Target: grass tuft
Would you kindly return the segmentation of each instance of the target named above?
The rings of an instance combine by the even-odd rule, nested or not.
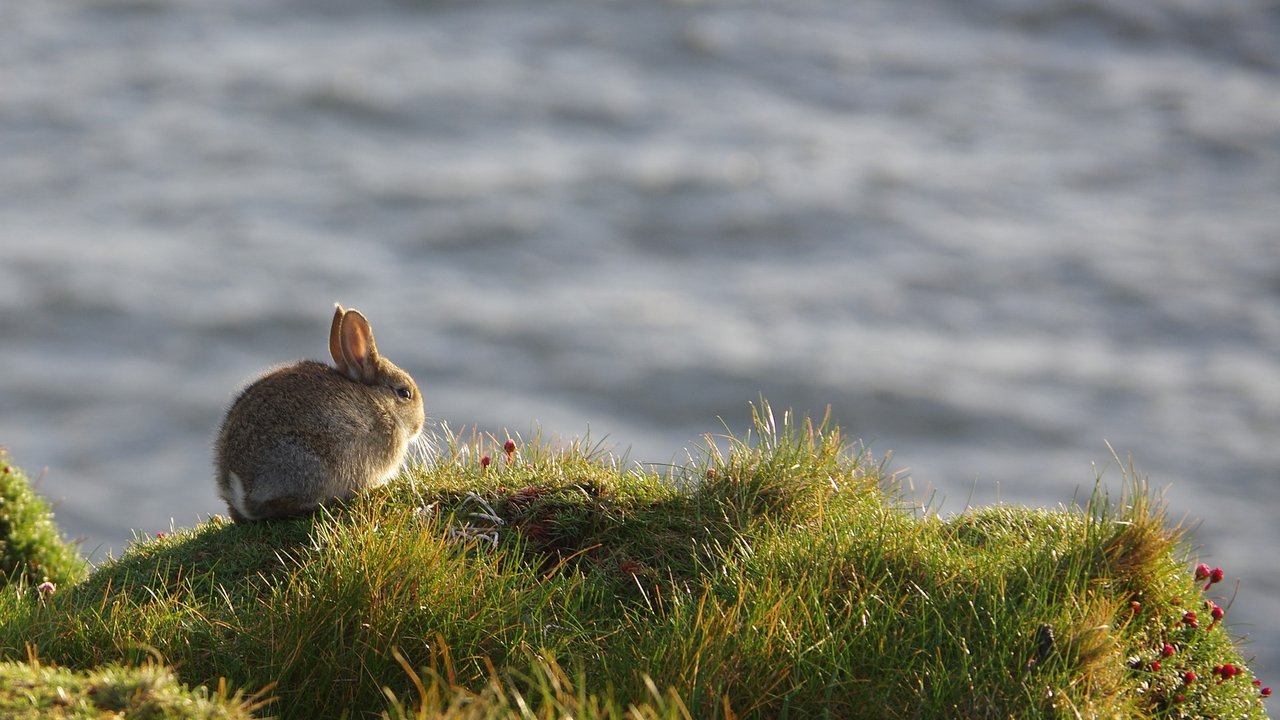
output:
[[[247,720],[266,705],[261,698],[228,691],[224,683],[212,691],[205,688],[189,688],[177,681],[170,669],[149,663],[136,667],[108,665],[91,672],[77,672],[45,665],[34,659],[24,662],[0,662],[0,715],[11,720],[94,720],[107,717],[129,720],[158,720],[168,718],[181,718],[195,720]]]
[[[63,539],[53,522],[53,515],[47,502],[34,492],[29,481],[21,469],[13,465],[6,451],[0,447],[0,582],[25,586],[48,582],[55,584],[72,584],[84,578],[88,570],[88,565],[78,552],[75,545]]]

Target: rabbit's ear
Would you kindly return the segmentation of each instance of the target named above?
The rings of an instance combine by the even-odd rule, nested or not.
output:
[[[340,330],[344,311],[341,305],[335,303],[335,312],[333,317],[329,339],[329,350],[337,368],[344,375],[348,374],[347,362],[343,355],[340,340]]]
[[[340,326],[340,339],[341,353],[345,360],[346,368],[345,374],[355,380],[369,384],[376,378],[377,361],[378,353],[371,328],[366,318],[356,310],[348,310],[343,314]]]

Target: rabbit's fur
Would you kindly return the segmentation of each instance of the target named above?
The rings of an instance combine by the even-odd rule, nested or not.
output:
[[[396,475],[425,422],[421,393],[412,377],[379,354],[367,319],[355,309],[345,311],[339,304],[335,310],[328,343],[336,367],[309,360],[273,369],[243,390],[229,408],[216,442],[215,457],[218,491],[228,505],[232,519],[242,522],[309,513],[330,500],[344,499],[365,488],[381,485]]]

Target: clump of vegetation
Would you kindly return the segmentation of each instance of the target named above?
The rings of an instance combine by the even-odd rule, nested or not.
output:
[[[145,537],[77,585],[0,596],[0,658],[20,659],[31,649],[45,660],[76,668],[143,662],[157,653],[190,684],[270,690],[269,712],[284,718],[381,715],[392,718],[553,717],[618,718],[991,717],[1261,718],[1264,694],[1222,626],[1213,577],[1192,570],[1160,503],[1131,472],[1115,500],[1098,487],[1087,506],[1056,511],[996,506],[945,519],[902,498],[884,469],[827,423],[776,416],[763,404],[748,437],[709,439],[703,456],[684,467],[659,469],[629,465],[583,440],[556,447],[539,439],[442,436],[435,461],[415,467],[397,482],[310,517],[240,526],[216,519],[195,528]]]
[[[162,718],[180,718],[196,720],[249,720],[259,705],[257,699],[228,693],[225,686],[212,693],[204,688],[189,689],[178,682],[170,670],[151,664],[130,668],[111,664],[91,672],[77,672],[46,666],[33,661],[0,663],[0,715],[10,720],[97,720],[108,717],[126,720],[158,720]]]
[[[53,522],[52,512],[47,502],[36,493],[22,470],[13,464],[5,450],[0,447],[0,583],[31,585],[43,583],[66,584],[77,582],[86,576],[88,566],[73,544],[64,540]]]

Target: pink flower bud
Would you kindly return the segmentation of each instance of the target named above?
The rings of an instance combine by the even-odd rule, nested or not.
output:
[[[1198,628],[1197,616],[1194,611],[1187,611],[1184,615],[1182,619],[1183,624],[1193,628]]]
[[[1222,581],[1224,577],[1224,571],[1220,568],[1213,568],[1208,577],[1208,581],[1205,586],[1204,590],[1208,590],[1212,585]]]
[[[53,594],[58,589],[55,583],[46,580],[37,586],[37,590],[40,594],[45,596]]]
[[[1198,581],[1207,579],[1210,576],[1211,570],[1207,564],[1201,563],[1195,569],[1195,579]]]
[[[1153,672],[1158,672],[1161,668],[1161,663],[1158,661],[1152,661],[1150,664],[1150,670]]]
[[[1212,608],[1211,613],[1212,618],[1215,622],[1220,620],[1225,616],[1225,611],[1219,606],[1215,604]]]
[[[516,449],[516,445],[514,441],[509,438],[505,443],[503,447],[505,453],[509,456],[515,453]]]
[[[1162,657],[1169,657],[1176,653],[1176,649],[1172,644],[1168,643],[1164,643],[1161,649],[1161,653]]]
[[[489,455],[484,455],[480,460],[480,464],[483,469],[487,469],[492,461]]]
[[[1194,683],[1197,677],[1194,671],[1188,670],[1182,674],[1183,685],[1190,685]]]
[[[1271,687],[1263,687],[1260,692],[1262,698],[1266,698],[1270,697],[1271,693]]]

